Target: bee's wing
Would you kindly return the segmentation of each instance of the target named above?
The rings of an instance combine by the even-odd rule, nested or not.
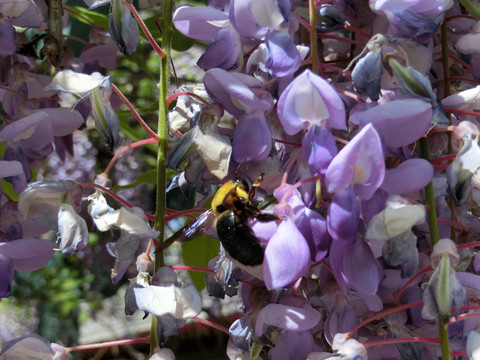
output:
[[[176,232],[166,240],[157,248],[157,252],[163,250],[171,245],[175,241],[181,242],[190,241],[203,234],[211,227],[213,227],[213,223],[215,216],[212,209],[204,212],[198,217],[194,220]]]

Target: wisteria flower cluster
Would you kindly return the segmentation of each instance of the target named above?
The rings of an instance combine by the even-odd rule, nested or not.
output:
[[[111,260],[111,282],[125,282],[130,266],[137,268],[125,294],[125,315],[141,312],[154,324],[149,338],[121,339],[116,344],[149,342],[151,359],[175,359],[167,340],[189,321],[198,321],[230,335],[224,350],[230,359],[461,359],[480,360],[480,121],[480,6],[470,0],[208,0],[206,5],[175,3],[171,1],[84,0],[85,7],[70,6],[59,1],[0,0],[0,196],[0,298],[10,297],[16,272],[30,272],[48,266],[53,256],[76,256],[87,249],[93,233],[103,233]],[[158,63],[158,124],[150,124],[114,83],[119,59],[139,60],[147,47],[153,49],[151,57]],[[76,178],[39,180],[38,171],[54,152],[64,163],[74,158],[73,135],[84,128],[96,128],[112,161],[102,170],[90,169],[91,183]],[[120,157],[147,147],[157,149],[153,161],[155,214],[117,194],[111,172]],[[38,334],[27,334],[6,343],[0,351],[0,359],[64,359],[88,347],[54,343]],[[242,305],[229,329],[198,316],[205,307],[197,284],[185,278],[184,270],[205,272],[205,295],[225,300],[240,296]],[[168,260],[171,249],[195,243],[199,234],[219,239],[219,252],[201,267]],[[79,53],[65,45],[73,17],[92,27]],[[203,48],[197,63],[180,64],[171,58],[176,40]],[[175,192],[195,201],[195,208],[181,211],[167,208],[165,199]],[[182,65],[204,80],[179,85],[173,70]],[[193,220],[171,236],[166,223],[186,216]],[[142,132],[132,132],[125,122],[125,108]],[[140,174],[134,186],[147,182]]]

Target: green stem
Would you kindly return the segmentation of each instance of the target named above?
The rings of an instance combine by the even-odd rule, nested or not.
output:
[[[172,17],[173,0],[165,0],[163,5],[162,24],[161,30],[162,34],[162,46],[165,56],[161,58],[160,67],[160,77],[158,86],[159,90],[158,144],[157,163],[157,183],[156,206],[156,229],[161,232],[161,237],[158,241],[162,242],[164,233],[165,223],[166,201],[166,169],[165,164],[166,160],[168,123],[167,118],[168,110],[167,99],[169,95],[170,67],[171,36],[173,32]],[[154,350],[160,345],[158,342],[159,337],[157,333],[156,318],[153,317],[151,329],[151,344],[150,348],[152,355]],[[155,254],[155,271],[164,265],[163,252],[159,252]]]
[[[460,0],[460,3],[467,9],[468,13],[475,17],[480,18],[480,10],[472,1],[468,0]]]
[[[428,220],[430,233],[430,237],[432,248],[439,240],[439,234],[438,227],[434,193],[433,188],[433,184],[431,181],[425,188],[426,201],[428,208]],[[442,360],[450,360],[450,352],[449,345],[448,332],[446,327],[442,325],[442,320],[439,315],[438,324],[439,322],[439,334],[438,334],[440,341],[442,356]],[[420,139],[420,151],[421,155],[425,160],[429,161],[431,160],[430,153],[428,145],[428,140],[425,136]]]
[[[437,221],[437,217],[435,205],[435,200],[433,188],[433,184],[431,181],[425,188],[426,201],[428,208],[428,220],[429,224],[430,236],[432,248],[439,240],[439,234]],[[420,149],[421,157],[430,162],[430,154],[427,137],[422,137],[420,140]]]

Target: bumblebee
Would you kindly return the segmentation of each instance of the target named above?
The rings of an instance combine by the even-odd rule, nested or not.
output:
[[[206,230],[209,219],[213,216],[217,235],[227,253],[234,259],[245,265],[258,265],[263,262],[264,254],[264,250],[248,225],[247,222],[249,218],[254,218],[263,222],[271,221],[278,218],[270,214],[263,214],[252,202],[256,187],[260,185],[261,177],[250,189],[245,181],[238,180],[234,181],[228,181],[220,187],[214,196],[212,202],[212,208],[204,213],[192,222],[178,231],[163,243],[161,249],[167,247],[175,241],[186,241],[191,240],[202,233]]]

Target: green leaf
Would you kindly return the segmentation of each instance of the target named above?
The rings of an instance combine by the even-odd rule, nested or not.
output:
[[[250,359],[253,360],[257,359],[259,356],[264,346],[256,343],[252,343],[251,347],[250,348]]]
[[[109,27],[109,22],[107,16],[98,12],[92,10],[88,10],[87,8],[79,6],[70,6],[64,5],[63,7],[69,11],[69,15],[74,18],[86,24],[102,28],[108,31]]]
[[[118,185],[113,188],[113,191],[116,192],[120,190],[134,188],[142,184],[150,184],[155,185],[156,183],[156,170],[150,170],[139,175],[134,183],[129,184],[125,185]]]
[[[172,49],[177,50],[175,51],[183,52],[187,50],[191,47],[192,47],[195,42],[195,40],[191,38],[189,38],[179,32],[178,30],[174,29],[172,37]]]
[[[219,244],[218,240],[205,236],[200,236],[191,241],[181,243],[184,263],[189,266],[194,266],[204,268],[208,268],[208,262],[213,258],[218,255],[219,249]],[[195,286],[200,291],[206,286],[204,278],[206,274],[204,272],[194,271],[189,271],[189,273]]]
[[[16,201],[18,200],[19,194],[18,194],[14,191],[13,186],[10,182],[4,181],[6,180],[2,178],[1,180],[0,178],[0,185],[2,189],[4,194],[8,196],[11,200]]]

